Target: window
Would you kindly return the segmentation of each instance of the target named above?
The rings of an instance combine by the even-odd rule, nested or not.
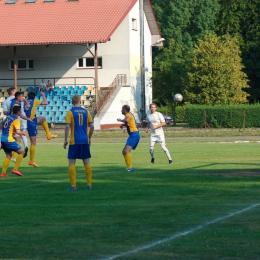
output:
[[[7,0],[6,3],[7,4],[14,4],[18,1],[16,0]]]
[[[56,0],[44,0],[44,2],[54,2]]]
[[[34,69],[34,61],[32,60],[24,59],[20,59],[18,60],[17,61],[17,69],[20,70],[30,70]],[[9,69],[12,70],[14,69],[14,60],[10,60],[9,65]]]
[[[86,58],[79,58],[78,61],[78,68],[94,68],[95,66],[94,62],[94,58],[92,57],[88,57]],[[102,68],[102,57],[98,57],[98,68]]]
[[[35,3],[37,1],[35,0],[26,0],[26,3]]]
[[[132,30],[136,30],[137,32],[137,19],[132,18]]]

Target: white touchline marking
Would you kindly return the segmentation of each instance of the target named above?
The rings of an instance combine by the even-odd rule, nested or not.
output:
[[[137,253],[140,251],[151,248],[158,245],[165,243],[183,236],[185,236],[194,232],[207,226],[218,222],[223,220],[234,216],[250,210],[256,207],[260,206],[260,204],[255,204],[243,209],[215,219],[211,221],[206,222],[200,225],[180,233],[179,232],[163,239],[143,246],[135,249],[124,252],[105,258],[99,259],[102,260],[111,260],[115,259],[119,257],[127,256],[131,254]]]

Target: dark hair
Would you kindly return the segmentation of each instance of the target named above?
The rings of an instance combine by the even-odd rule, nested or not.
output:
[[[151,103],[149,106],[150,109],[152,105],[156,105],[155,106],[157,105],[155,103]]]
[[[121,108],[124,109],[128,112],[130,111],[130,106],[129,105],[125,105]]]
[[[28,91],[27,97],[31,99],[34,99],[36,95],[36,92],[34,91],[30,91],[29,93]]]
[[[15,89],[16,88],[12,87],[7,90],[7,91],[10,96],[11,92],[15,90]]]
[[[13,105],[12,113],[15,115],[21,110],[21,106],[15,105],[14,107]]]
[[[21,95],[23,95],[23,92],[16,92],[15,95],[15,99],[16,99]]]

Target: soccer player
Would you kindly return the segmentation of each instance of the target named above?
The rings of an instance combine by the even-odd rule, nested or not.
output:
[[[24,152],[18,143],[15,141],[14,136],[16,134],[20,135],[24,135],[24,134],[20,129],[20,121],[18,117],[21,113],[21,107],[19,106],[14,106],[13,110],[11,115],[8,115],[2,124],[2,135],[1,140],[2,148],[6,154],[6,158],[4,159],[2,171],[0,175],[0,177],[8,177],[7,170],[10,160],[12,156],[12,151],[18,152],[18,156],[13,171],[12,169],[12,173],[19,176],[23,176],[19,171],[19,167],[21,163],[24,156]]]
[[[22,92],[15,92],[14,95],[14,97],[10,99],[9,109],[7,114],[12,114],[13,107],[16,106],[21,106],[21,112],[19,117],[21,128],[20,130],[25,133],[25,132],[27,128],[27,120],[31,120],[30,119],[26,117],[24,110],[24,104],[27,107],[31,106],[29,104],[24,97]],[[18,144],[22,143],[21,142],[21,137],[23,142],[25,150],[24,159],[27,155],[28,149],[28,141],[26,136],[25,135],[19,136],[21,135],[16,135],[15,138]],[[17,154],[14,151],[11,160],[15,162]]]
[[[36,137],[38,133],[37,130],[36,126],[41,123],[46,133],[47,139],[48,140],[50,140],[57,137],[57,135],[53,135],[51,134],[48,126],[48,122],[46,121],[46,117],[42,116],[36,117],[36,110],[37,106],[42,105],[47,105],[48,103],[45,96],[44,92],[41,92],[42,98],[43,96],[43,101],[42,101],[35,99],[36,95],[35,91],[30,91],[27,96],[29,96],[27,100],[30,106],[25,111],[26,116],[32,121],[27,121],[27,128],[30,139],[30,161],[27,163],[32,166],[39,168],[39,165],[36,164],[35,159],[36,141]]]
[[[162,114],[156,111],[156,104],[153,103],[149,106],[151,113],[147,115],[147,120],[148,124],[147,125],[146,132],[147,134],[150,127],[150,146],[151,162],[153,165],[155,161],[154,152],[154,147],[155,143],[159,143],[168,158],[169,162],[169,164],[172,164],[172,159],[168,150],[166,147],[165,140],[164,132],[162,127],[166,125],[165,119],[164,118]]]
[[[64,145],[62,146],[66,149],[68,142],[68,135],[71,130],[69,145],[68,154],[69,168],[70,186],[67,190],[73,191],[77,190],[76,183],[76,171],[75,167],[76,159],[82,159],[84,165],[87,182],[87,189],[92,189],[92,169],[90,164],[90,160],[91,156],[90,151],[91,138],[94,130],[94,126],[91,114],[86,109],[81,107],[81,99],[79,95],[73,95],[72,100],[73,108],[68,111],[66,115],[66,120]]]
[[[125,146],[122,151],[123,157],[124,155],[126,165],[127,167],[127,171],[130,172],[134,171],[134,169],[132,166],[132,157],[130,153],[132,149],[135,150],[140,140],[140,134],[134,117],[132,113],[130,113],[130,106],[126,105],[124,105],[121,111],[125,118],[123,119],[118,118],[117,121],[124,123],[119,127],[122,128],[124,127],[122,126],[126,126],[129,136],[126,142]]]

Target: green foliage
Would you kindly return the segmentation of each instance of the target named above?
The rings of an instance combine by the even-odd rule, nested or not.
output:
[[[259,118],[260,110],[260,103],[255,105],[229,105],[215,106],[193,105],[186,105],[186,118],[189,126],[193,128],[198,128],[203,126],[204,120],[205,112],[206,114],[206,121],[209,126],[213,128],[239,128],[243,126],[243,122],[245,119],[245,127],[260,127],[260,116]]]
[[[184,91],[186,101],[190,103],[197,104],[215,105],[222,104],[235,104],[246,103],[248,94],[242,90],[248,88],[246,74],[241,70],[245,67],[242,64],[242,60],[240,56],[240,51],[236,40],[228,35],[220,37],[213,35],[207,35],[204,40],[199,40],[198,44],[192,54],[188,75],[188,84]]]

